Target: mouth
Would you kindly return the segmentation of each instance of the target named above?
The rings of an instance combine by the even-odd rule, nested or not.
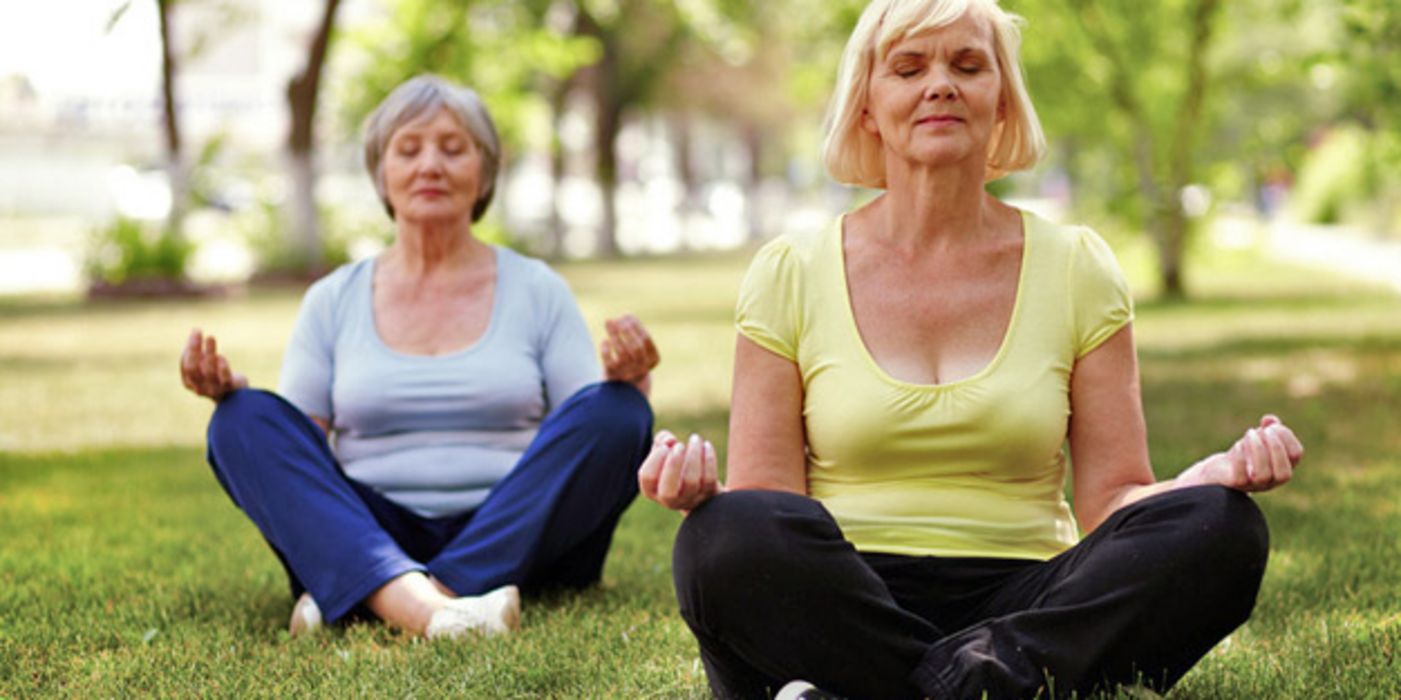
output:
[[[951,115],[930,115],[916,121],[916,125],[927,125],[938,126],[963,123],[965,119]]]
[[[431,197],[437,197],[447,195],[447,190],[440,188],[427,187],[413,190],[413,194],[416,195]]]

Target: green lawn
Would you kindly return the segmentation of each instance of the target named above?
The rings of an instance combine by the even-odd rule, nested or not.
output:
[[[64,302],[0,300],[0,684],[0,697],[158,695],[561,697],[701,697],[705,686],[692,641],[675,611],[669,575],[670,541],[680,517],[641,501],[625,515],[601,588],[581,594],[527,602],[523,631],[505,639],[463,643],[416,643],[375,624],[292,641],[283,630],[290,604],[280,568],[254,529],[228,501],[203,463],[202,430],[211,406],[184,393],[176,377],[176,356],[190,326],[216,333],[235,363],[261,385],[273,385],[299,294],[290,290],[217,301],[82,305]],[[1266,410],[1279,413],[1297,429],[1309,452],[1296,480],[1284,490],[1258,497],[1272,524],[1272,557],[1255,618],[1219,647],[1171,695],[1175,698],[1401,697],[1401,332],[1401,299],[1309,271],[1279,268],[1242,253],[1200,255],[1193,280],[1200,300],[1190,305],[1141,303],[1138,324],[1152,452],[1161,475],[1174,473],[1203,453],[1222,448]],[[730,309],[746,256],[575,264],[563,268],[596,329],[604,315],[632,309],[650,325],[664,353],[654,396],[661,426],[706,432],[723,448],[731,348]]]

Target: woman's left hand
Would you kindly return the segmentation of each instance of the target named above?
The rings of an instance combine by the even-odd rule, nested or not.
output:
[[[626,314],[618,318],[605,320],[605,327],[609,336],[600,343],[600,354],[604,367],[605,379],[629,382],[639,386],[645,393],[650,383],[650,371],[658,365],[660,360],[658,351],[650,336],[639,320],[631,314]]]
[[[1292,431],[1275,415],[1267,415],[1262,418],[1259,427],[1249,429],[1227,452],[1214,454],[1202,460],[1183,473],[1179,478],[1185,478],[1188,484],[1218,484],[1244,491],[1266,491],[1289,482],[1303,454],[1303,446]]]

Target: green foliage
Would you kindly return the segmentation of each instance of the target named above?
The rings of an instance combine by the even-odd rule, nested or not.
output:
[[[1369,188],[1366,163],[1370,160],[1367,133],[1355,128],[1331,131],[1309,155],[1301,172],[1291,199],[1291,205],[1302,220],[1326,224],[1335,224],[1341,221],[1344,206],[1360,197],[1366,197],[1374,187]]]
[[[384,0],[385,21],[364,25],[344,38],[366,54],[367,59],[359,68],[355,79],[339,84],[340,121],[345,129],[354,134],[363,120],[389,92],[411,76],[422,73],[437,73],[476,89],[491,111],[503,141],[509,147],[518,147],[530,140],[528,125],[540,122],[539,114],[548,108],[539,90],[545,82],[561,80],[579,67],[597,60],[599,48],[593,40],[574,36],[550,27],[542,19],[546,7],[538,2],[502,2],[495,0],[468,0],[446,4],[429,0]]]
[[[1347,74],[1348,97],[1355,114],[1371,126],[1401,134],[1401,14],[1393,0],[1342,0],[1343,38],[1336,45],[1336,56]]]
[[[188,242],[161,227],[124,217],[118,217],[104,227],[94,232],[92,241],[85,263],[85,273],[89,281],[117,285],[128,281],[147,280],[178,280],[183,278],[192,250]]]

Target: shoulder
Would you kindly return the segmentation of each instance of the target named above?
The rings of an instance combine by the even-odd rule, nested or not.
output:
[[[1079,224],[1063,224],[1053,222],[1027,210],[1024,215],[1028,234],[1039,233],[1039,240],[1048,242],[1053,246],[1069,251],[1088,249],[1098,252],[1112,252],[1104,238],[1090,226]]]
[[[833,241],[840,241],[839,230],[843,219],[839,218],[826,226],[786,233],[769,241],[758,249],[751,261],[749,270],[751,276],[761,273],[780,274],[796,278],[810,274],[829,251]]]
[[[373,257],[344,264],[312,283],[304,294],[303,305],[315,307],[333,307],[346,297],[348,291],[355,287],[357,283],[367,281],[373,274]]]
[[[1062,261],[1072,275],[1095,274],[1107,274],[1116,276],[1121,274],[1114,252],[1102,236],[1091,227],[1084,225],[1054,223],[1031,212],[1025,212],[1025,234],[1039,252],[1037,256],[1046,261]]]
[[[566,284],[562,276],[542,260],[522,254],[505,246],[493,245],[497,256],[498,270],[511,277],[517,282],[529,285],[561,285]]]
[[[497,252],[498,273],[507,285],[523,292],[527,298],[538,304],[556,304],[565,301],[573,302],[574,297],[568,283],[560,274],[543,261],[520,253],[503,246],[493,246]]]

